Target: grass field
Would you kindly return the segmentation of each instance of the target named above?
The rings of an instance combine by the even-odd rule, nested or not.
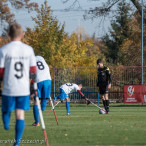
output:
[[[96,107],[92,105],[80,104],[70,104],[70,110],[73,115],[67,116],[66,111],[65,104],[59,104],[55,109],[58,119],[60,125],[57,125],[52,111],[50,114],[47,113],[51,107],[48,106],[43,114],[46,126],[46,129],[49,141],[49,146],[98,146],[107,145],[114,146],[119,145],[124,146],[133,145],[138,146],[142,145],[146,146],[146,105],[142,106],[139,104],[132,105],[126,104],[128,105],[120,104],[111,104],[110,111],[110,115],[101,115],[97,112],[99,111]],[[40,144],[44,142],[43,133],[41,127],[34,127],[30,125],[34,122],[33,117],[32,106],[31,110],[26,112],[25,116],[26,120],[25,125],[25,129],[22,140],[23,144],[20,146],[29,146],[33,145],[37,146],[44,145],[46,144]],[[4,131],[2,121],[0,118],[0,134],[1,146],[12,146],[11,141],[1,141],[4,140],[14,140],[14,129],[15,121],[14,112],[12,112],[10,127],[10,131]],[[4,142],[9,142],[5,145]],[[31,140],[36,140],[35,142]],[[40,140],[39,143],[37,140]]]

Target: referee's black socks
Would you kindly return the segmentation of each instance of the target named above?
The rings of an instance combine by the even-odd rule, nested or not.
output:
[[[106,107],[106,102],[107,101],[103,100],[102,99],[104,108]]]
[[[106,107],[106,111],[109,112],[109,100],[105,100]]]

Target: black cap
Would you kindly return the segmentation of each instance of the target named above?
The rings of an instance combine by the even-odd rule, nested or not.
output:
[[[103,60],[99,59],[97,60],[97,64],[102,63],[102,61]]]

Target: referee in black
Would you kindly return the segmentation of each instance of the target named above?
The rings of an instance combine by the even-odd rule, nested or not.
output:
[[[106,67],[103,65],[103,61],[100,59],[98,59],[97,62],[97,64],[99,68],[98,67],[97,78],[97,87],[99,88],[99,92],[102,98],[103,104],[105,109],[108,115],[109,111],[109,105],[108,92],[111,87],[112,78],[111,73],[108,67]]]

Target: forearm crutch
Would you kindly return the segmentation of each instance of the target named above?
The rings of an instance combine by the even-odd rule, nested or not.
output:
[[[38,106],[39,114],[40,118],[43,131],[45,140],[46,146],[49,146],[47,135],[45,127],[45,125],[42,112],[39,99],[37,95],[36,97],[36,101]]]
[[[50,96],[51,106],[52,104],[52,108],[51,111],[53,108],[54,115],[58,126],[58,121],[56,113],[54,107],[53,102]],[[56,105],[55,104],[55,106],[56,106]]]
[[[54,106],[54,108],[58,105],[61,101],[58,101]],[[49,114],[53,109],[52,107],[48,113]]]

